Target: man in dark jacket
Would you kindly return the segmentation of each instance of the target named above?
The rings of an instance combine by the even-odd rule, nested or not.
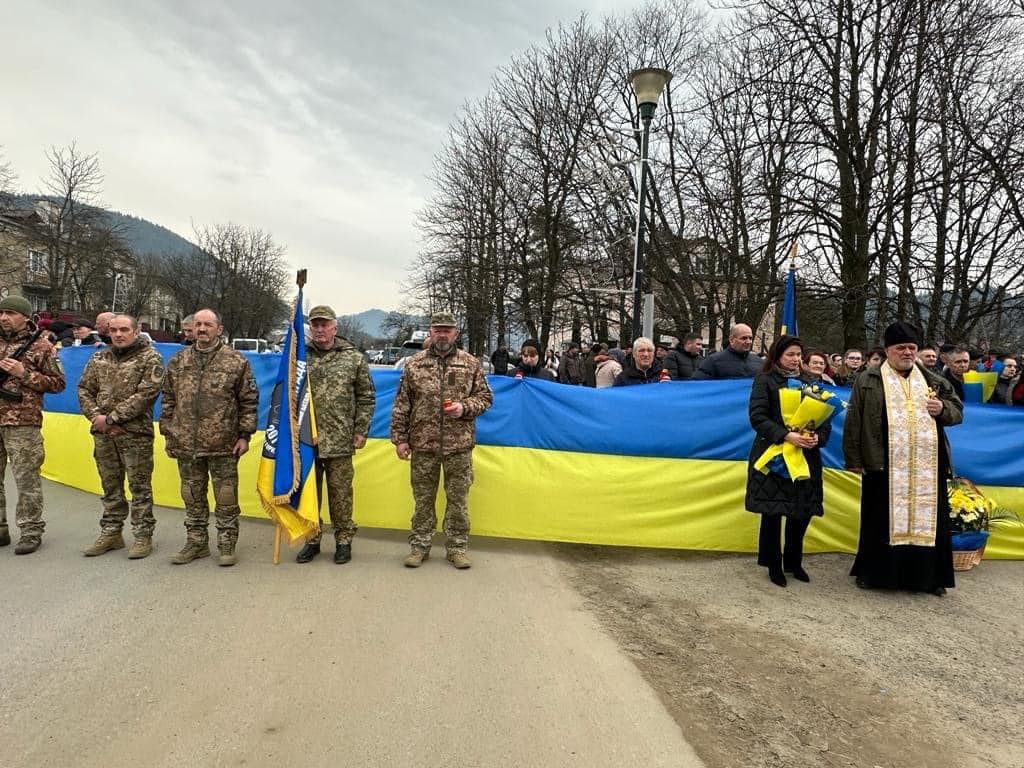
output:
[[[947,366],[943,375],[952,386],[958,398],[963,402],[964,398],[964,375],[970,368],[970,351],[965,347],[959,346],[947,354]]]
[[[491,361],[494,375],[507,375],[510,359],[510,355],[506,344],[503,342],[498,345],[496,350],[491,355]]]
[[[563,384],[580,385],[582,382],[582,375],[580,353],[580,344],[574,341],[569,343],[568,347],[560,362],[558,370],[558,381]]]
[[[614,386],[626,386],[653,383],[658,383],[661,379],[662,366],[661,361],[656,358],[655,347],[651,340],[641,336],[633,343],[633,354],[622,371],[616,377]]]
[[[688,333],[674,350],[670,350],[663,361],[663,365],[673,380],[683,380],[692,378],[701,362],[701,356],[703,345],[703,341],[700,335],[695,333]]]
[[[760,370],[761,362],[757,356],[750,353],[753,343],[753,332],[749,325],[737,324],[730,329],[728,346],[721,351],[707,357],[693,375],[693,379],[724,379],[753,378]]]

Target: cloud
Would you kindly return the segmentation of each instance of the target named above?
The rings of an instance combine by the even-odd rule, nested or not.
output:
[[[23,3],[6,12],[7,23],[25,34],[7,35],[7,58],[20,64],[0,72],[7,113],[18,117],[4,133],[4,151],[27,189],[45,172],[44,148],[76,141],[84,151],[98,151],[106,177],[104,200],[112,207],[155,221],[188,236],[193,226],[224,220],[263,228],[288,247],[290,261],[310,269],[309,293],[347,312],[400,305],[399,284],[420,243],[413,219],[430,192],[427,178],[450,121],[465,102],[484,96],[496,68],[542,36],[545,28],[578,15],[578,8],[532,0],[498,4],[451,0],[436,3],[274,2],[139,2],[132,4],[88,0],[74,4]]]

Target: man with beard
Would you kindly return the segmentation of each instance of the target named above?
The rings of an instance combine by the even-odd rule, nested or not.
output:
[[[16,520],[21,535],[15,549],[17,555],[31,554],[39,548],[45,525],[43,518],[43,502],[40,471],[44,456],[41,430],[43,392],[58,393],[65,389],[65,376],[54,347],[42,336],[33,339],[35,328],[30,319],[32,307],[24,297],[11,295],[0,301],[0,369],[6,376],[0,384],[4,394],[0,401],[0,546],[10,545],[3,477],[9,460],[18,492]]]
[[[854,383],[844,429],[845,468],[862,476],[861,523],[858,549],[852,572],[859,587],[926,591],[941,596],[954,584],[946,481],[951,475],[951,457],[944,429],[962,422],[962,404],[948,381],[915,362],[920,335],[915,327],[899,320],[884,331],[886,361],[861,373]]]
[[[703,342],[701,335],[694,333],[687,333],[674,350],[670,350],[664,359],[663,366],[668,372],[672,380],[687,380],[692,378],[701,362],[701,357]]]
[[[453,315],[439,312],[432,317],[430,327],[431,347],[413,356],[405,368],[394,400],[391,423],[391,439],[399,459],[411,459],[411,481],[415,505],[409,540],[411,551],[404,561],[405,567],[418,568],[428,558],[436,525],[436,495],[442,469],[447,503],[443,527],[446,538],[447,559],[457,569],[468,569],[471,564],[467,554],[469,529],[468,494],[473,479],[472,452],[475,442],[475,419],[491,407],[493,396],[478,359],[454,346],[459,333]]]

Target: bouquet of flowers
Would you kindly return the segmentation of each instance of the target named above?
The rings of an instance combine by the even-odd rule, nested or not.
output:
[[[797,379],[790,379],[787,388],[779,390],[780,408],[784,422],[790,430],[803,433],[810,433],[827,423],[841,410],[849,405],[833,392],[816,384],[807,384]],[[755,463],[755,469],[765,474],[772,472],[793,481],[810,478],[810,472],[802,449],[786,442],[768,447]]]

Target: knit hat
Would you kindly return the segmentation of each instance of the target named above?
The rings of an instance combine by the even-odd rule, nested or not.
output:
[[[527,348],[527,347],[531,347],[540,352],[541,348],[540,342],[536,339],[532,338],[528,338],[522,343],[521,348],[521,352]]]
[[[0,300],[0,310],[7,310],[19,313],[27,317],[31,317],[32,313],[32,309],[30,304],[24,297],[16,295],[10,295]]]
[[[912,343],[916,345],[921,345],[921,335],[919,330],[913,325],[904,321],[897,321],[886,328],[884,335],[884,340],[885,348],[899,344]]]

